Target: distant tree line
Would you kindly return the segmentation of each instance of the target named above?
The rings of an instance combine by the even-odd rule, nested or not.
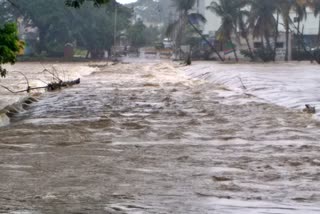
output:
[[[49,0],[51,1],[37,0],[28,1],[22,0],[0,0],[0,64],[13,63],[16,61],[16,56],[23,46],[23,43],[19,41],[17,28],[15,22],[23,23],[24,29],[28,29],[32,31],[36,31],[36,36],[32,41],[26,38],[26,45],[33,45],[35,54],[39,55],[44,53],[48,56],[58,57],[62,56],[64,47],[67,43],[75,44],[78,48],[86,50],[92,58],[98,58],[103,56],[106,49],[111,53],[111,49],[114,44],[114,38],[118,39],[121,35],[125,34],[132,45],[138,47],[152,43],[157,36],[157,29],[152,27],[146,27],[141,21],[131,24],[132,9],[125,7],[114,0]],[[6,71],[0,67],[0,75],[4,76]]]
[[[22,18],[26,26],[30,26],[38,28],[39,32],[39,40],[38,51],[55,49],[69,41],[70,42],[80,38],[83,46],[92,51],[97,44],[93,44],[89,41],[94,38],[84,36],[89,34],[97,28],[102,27],[97,24],[105,21],[109,21],[110,17],[104,16],[98,17],[97,13],[102,14],[102,8],[98,11],[92,11],[92,6],[85,5],[78,15],[69,8],[64,7],[64,4],[71,7],[80,8],[86,1],[93,2],[94,6],[99,7],[109,2],[109,0],[53,0],[49,1],[35,0],[30,1],[16,0],[0,0],[0,76],[4,77],[7,72],[1,65],[7,63],[15,63],[18,52],[23,49],[24,43],[19,38],[16,24],[15,24],[18,18]],[[120,15],[124,16],[127,21],[130,16],[130,12],[124,9],[120,8]],[[94,21],[96,24],[91,25],[87,22],[91,19],[92,21],[94,14],[96,19]],[[89,17],[80,18],[80,13],[85,13],[89,14]],[[109,47],[104,38],[101,42],[103,47]],[[106,12],[110,11],[110,6],[103,9]],[[92,28],[86,28],[80,27],[84,24]],[[125,22],[121,25],[126,25],[126,21]]]
[[[69,0],[65,2],[64,0],[53,0],[49,1],[37,0],[28,1],[22,0],[11,0],[14,5],[4,1],[5,7],[10,8],[9,13],[15,19],[20,17],[26,27],[37,28],[38,34],[38,40],[36,49],[37,53],[47,52],[50,55],[57,55],[62,52],[63,48],[66,43],[75,43],[80,47],[87,50],[93,57],[97,57],[102,50],[110,50],[113,43],[114,31],[114,19],[115,7],[117,7],[117,26],[118,32],[128,27],[130,23],[131,10],[118,4],[114,1],[109,4],[100,4],[108,1],[93,1],[95,5],[89,4],[84,4],[84,1],[76,0]],[[65,6],[64,3],[77,8],[76,10]]]

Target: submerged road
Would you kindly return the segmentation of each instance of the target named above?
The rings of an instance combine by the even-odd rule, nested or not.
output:
[[[104,68],[83,79],[80,85],[57,92],[44,94],[38,102],[33,104],[28,111],[15,116],[9,126],[0,128],[0,213],[38,214],[57,213],[204,213],[320,213],[320,144],[320,124],[308,115],[273,105],[263,103],[251,96],[234,94],[223,87],[187,77],[174,64],[164,62],[160,63],[121,64]]]

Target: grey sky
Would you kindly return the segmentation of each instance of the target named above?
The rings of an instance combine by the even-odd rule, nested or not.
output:
[[[136,2],[136,0],[118,0],[116,1],[122,4],[131,3],[133,2]]]

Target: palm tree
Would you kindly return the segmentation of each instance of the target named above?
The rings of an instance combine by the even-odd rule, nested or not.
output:
[[[249,3],[249,1],[247,0],[238,0],[239,2],[238,6],[238,10],[237,14],[235,18],[236,26],[236,30],[238,29],[241,37],[245,39],[249,52],[251,56],[251,58],[253,61],[255,57],[251,46],[248,37],[250,33],[250,29],[248,25],[248,20],[250,13],[246,8],[246,7]],[[238,35],[236,31],[235,34]],[[240,37],[238,40],[240,41]]]
[[[186,27],[189,24],[201,37],[212,49],[217,55],[221,61],[224,61],[220,54],[219,53],[216,49],[202,34],[202,32],[195,26],[199,23],[205,23],[206,19],[201,14],[197,13],[189,13],[189,12],[194,6],[196,2],[196,0],[173,0],[173,1],[178,12],[179,13],[178,18],[174,23],[170,24],[168,28],[167,29],[167,35],[171,35],[174,39],[176,47],[180,47],[180,42]]]
[[[270,38],[270,36],[274,34],[276,30],[277,21],[276,20],[274,16],[275,11],[276,13],[277,4],[278,0],[267,0],[269,1],[261,0],[254,0],[250,1],[251,8],[249,20],[250,26],[252,29],[252,33],[254,38],[258,37],[261,38],[263,49],[264,45],[263,41],[265,37],[267,44],[267,48],[271,49]]]
[[[286,44],[285,61],[288,61],[289,55],[289,48],[288,50],[289,45],[290,23],[291,25],[292,21],[290,17],[291,8],[293,3],[293,1],[289,0],[278,0],[279,2],[280,12],[284,23],[285,30]]]
[[[207,8],[221,18],[221,24],[218,30],[217,35],[218,40],[219,40],[225,43],[228,42],[233,45],[232,46],[233,50],[236,60],[238,61],[238,57],[234,46],[231,38],[233,33],[237,38],[238,32],[237,33],[238,28],[238,24],[239,24],[239,28],[244,31],[245,27],[244,25],[243,18],[244,14],[242,10],[241,10],[245,3],[245,1],[241,0],[219,0],[219,2],[213,1],[211,3]]]
[[[281,13],[284,24],[285,29],[286,33],[286,46],[285,61],[288,61],[289,57],[289,42],[290,26],[292,23],[292,21],[290,15],[291,12],[294,11],[296,12],[299,22],[305,18],[306,18],[307,13],[306,10],[306,1],[296,0],[278,0],[279,4],[280,13]]]
[[[277,51],[277,47],[279,32],[279,26],[280,12],[279,7],[276,11],[276,30],[274,36],[274,44],[273,59],[274,63],[276,60]]]

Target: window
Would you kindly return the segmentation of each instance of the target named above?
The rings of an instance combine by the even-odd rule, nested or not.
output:
[[[262,48],[262,43],[260,42],[255,42],[254,44],[254,48],[259,49],[257,48]]]
[[[284,48],[284,43],[282,42],[277,42],[276,44],[276,48]]]

